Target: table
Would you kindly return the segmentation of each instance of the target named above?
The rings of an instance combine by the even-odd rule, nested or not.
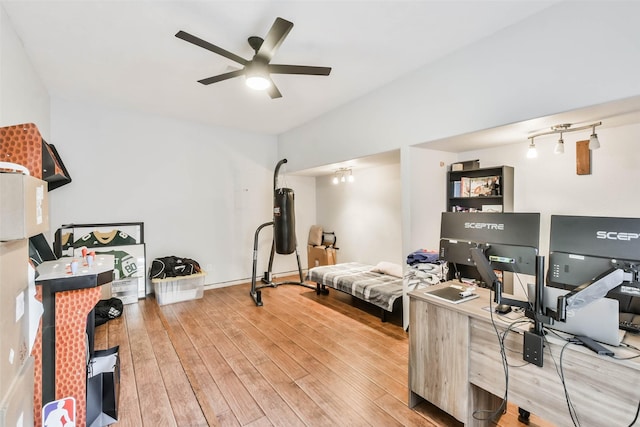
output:
[[[477,289],[479,297],[456,305],[430,296],[423,289],[410,292],[409,353],[409,406],[412,407],[425,399],[470,427],[490,425],[487,416],[501,404],[505,391],[505,377],[498,338],[488,308],[491,295],[487,289]],[[582,426],[627,425],[633,420],[640,397],[640,389],[637,385],[640,378],[640,363],[639,359],[619,360],[606,356],[600,356],[582,346],[570,345],[563,352],[562,363],[566,387]],[[564,390],[556,366],[560,367],[560,354],[566,341],[549,332],[545,337],[544,366],[540,367],[525,362],[522,358],[523,334],[530,326],[524,325],[509,333],[504,341],[508,359],[508,401],[548,421],[562,426],[573,425],[567,406]],[[617,358],[633,357],[638,352],[622,347],[607,347],[614,351]],[[493,314],[496,326],[501,334],[512,321]],[[640,348],[640,336],[626,334],[624,342]],[[449,286],[449,282],[436,287]]]
[[[39,427],[42,423],[41,411],[44,404],[62,398],[72,396],[76,401],[76,425],[86,425],[86,404],[87,352],[93,350],[93,319],[89,314],[100,299],[101,291],[100,286],[110,283],[113,279],[114,257],[111,255],[97,256],[92,266],[80,265],[76,274],[72,274],[67,270],[72,258],[61,258],[57,260],[44,262],[37,267],[36,290],[36,298],[42,301],[43,311],[41,323],[32,353],[35,360],[34,415],[35,425]]]

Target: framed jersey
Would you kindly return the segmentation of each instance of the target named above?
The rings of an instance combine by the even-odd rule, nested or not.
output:
[[[76,224],[63,225],[55,232],[54,251],[57,257],[67,256],[76,257],[82,257],[88,252],[113,255],[115,259],[114,278],[114,288],[124,287],[125,283],[137,283],[137,294],[138,298],[144,298],[147,293],[146,273],[146,264],[144,238],[144,226],[142,222],[126,223]]]

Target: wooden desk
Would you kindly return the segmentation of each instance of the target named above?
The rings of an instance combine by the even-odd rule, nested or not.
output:
[[[487,289],[478,289],[479,298],[455,305],[430,296],[422,290],[410,292],[409,363],[409,407],[413,406],[425,399],[469,426],[482,426],[491,424],[483,419],[500,405],[505,392],[505,377],[500,351],[499,341],[488,308],[491,295]],[[570,344],[562,355],[562,366],[567,389],[582,426],[627,425],[633,420],[640,397],[640,364],[640,360],[616,360],[611,357],[598,355],[584,347]],[[560,426],[572,425],[561,380],[559,376],[560,356],[565,341],[550,333],[546,337],[543,368],[527,363],[522,359],[523,333],[530,325],[526,325],[508,334],[504,342],[508,360],[508,401]],[[514,321],[494,314],[493,318],[500,334]],[[637,353],[623,347],[610,347],[619,358],[631,357]],[[640,348],[640,337],[627,334],[623,341]],[[473,413],[480,410],[490,410],[486,413]]]

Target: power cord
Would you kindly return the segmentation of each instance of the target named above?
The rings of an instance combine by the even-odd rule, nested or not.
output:
[[[508,396],[508,365],[503,341],[494,319],[493,298],[492,299],[493,290],[489,294],[489,307],[491,322],[498,340],[500,347],[500,353],[503,366],[503,370],[505,375],[505,391],[500,405],[494,410],[484,409],[474,410],[472,414],[473,418],[480,421],[492,421],[497,417],[505,413],[506,412],[506,408]],[[482,417],[481,414],[490,414],[486,417]]]
[[[515,351],[505,347],[505,340],[509,332],[511,332],[515,326],[524,323],[529,323],[528,319],[519,318],[509,324],[505,330],[501,333],[495,322],[493,304],[492,291],[490,294],[489,308],[491,321],[495,333],[500,347],[500,352],[505,378],[505,391],[501,402],[497,409],[493,410],[484,409],[476,410],[472,413],[473,418],[480,421],[492,421],[500,415],[506,413],[507,402],[508,400],[509,378],[509,367],[521,367],[527,365],[510,365],[507,357],[506,350]],[[482,417],[481,414],[491,414],[486,417]]]

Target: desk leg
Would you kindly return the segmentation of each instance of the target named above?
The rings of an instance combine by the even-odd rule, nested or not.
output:
[[[424,398],[410,390],[409,391],[409,395],[408,404],[409,408],[413,408],[425,400]]]
[[[494,395],[483,389],[472,384],[469,384],[469,388],[468,415],[466,426],[487,426],[494,425],[494,422],[488,419],[492,413],[498,409],[502,403],[502,398]],[[474,411],[483,411],[476,415],[478,419],[474,418]],[[497,420],[502,414],[498,413],[494,420]]]

